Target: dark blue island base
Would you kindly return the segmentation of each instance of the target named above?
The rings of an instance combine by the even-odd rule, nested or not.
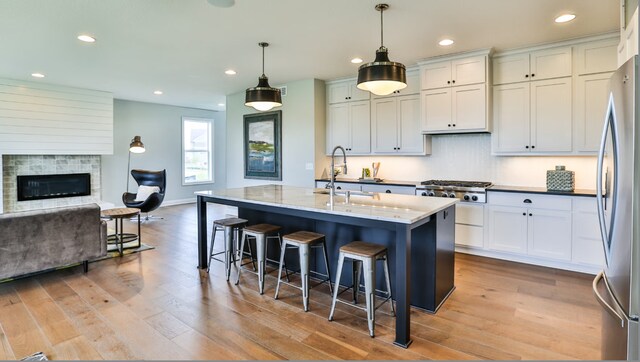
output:
[[[238,217],[250,220],[250,224],[267,223],[283,226],[282,235],[292,232],[302,230],[314,231],[325,235],[327,248],[332,276],[335,276],[339,247],[355,240],[359,240],[381,244],[388,247],[393,297],[396,302],[396,331],[395,344],[407,348],[411,342],[410,335],[410,305],[434,314],[454,288],[454,252],[455,204],[413,224],[399,223],[310,211],[231,200],[208,196],[198,195],[198,268],[206,269],[208,260],[207,249],[207,228],[206,203],[210,202],[238,207]],[[286,261],[289,269],[297,270],[298,262],[294,252],[290,254]],[[351,273],[343,273],[340,285],[351,286]],[[319,272],[325,272],[322,260],[312,260],[311,267],[319,266]],[[381,268],[377,272],[378,289],[384,289],[380,283],[384,280]],[[277,260],[278,250],[272,247],[269,251],[270,257]]]

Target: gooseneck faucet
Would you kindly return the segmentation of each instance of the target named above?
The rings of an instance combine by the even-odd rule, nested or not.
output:
[[[338,149],[342,150],[343,156],[343,163],[336,166],[342,167],[343,171],[343,175],[347,173],[346,152],[344,148],[338,145],[333,150],[331,156],[331,167],[330,172],[331,170],[330,185],[330,196],[335,196],[335,166],[336,168],[335,161],[335,154]]]

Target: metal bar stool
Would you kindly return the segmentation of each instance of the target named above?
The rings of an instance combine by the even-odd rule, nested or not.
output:
[[[392,315],[395,315],[395,309],[392,301],[390,279],[387,256],[387,248],[381,245],[369,243],[361,241],[355,241],[340,247],[337,273],[329,317],[329,321],[333,320],[336,302],[340,302],[366,311],[370,336],[374,338],[375,316],[375,311],[385,302],[390,301]],[[338,299],[338,295],[353,287],[354,291],[354,300],[357,301],[357,294],[359,287],[359,273],[362,266],[364,269],[365,291],[366,301],[366,308],[357,307],[353,304]],[[344,261],[345,258],[353,259],[354,264],[353,268],[354,274],[353,285],[339,293],[339,284]],[[376,280],[376,260],[382,260],[385,274],[387,291],[375,290]],[[376,291],[386,295],[385,299],[377,306],[375,306],[375,293]]]
[[[239,240],[238,234],[240,229],[245,226],[248,220],[239,218],[226,218],[213,221],[213,228],[211,237],[210,256],[207,271],[208,273],[211,266],[212,260],[224,262],[226,271],[226,278],[228,282],[230,276],[231,264],[232,262],[237,269],[236,260],[236,254],[234,251],[234,240]],[[224,250],[220,252],[214,253],[215,238],[217,231],[224,231]],[[224,260],[217,259],[216,256],[220,254],[224,254]]]
[[[281,282],[298,289],[302,290],[304,311],[308,311],[309,297],[309,276],[311,272],[316,276],[325,278],[313,287],[329,281],[330,294],[332,289],[328,259],[325,243],[325,235],[307,231],[299,231],[284,236],[281,248],[280,261],[278,275],[278,280],[274,298],[278,299],[279,290]],[[297,248],[299,253],[301,281],[301,286],[294,285],[288,282],[282,282],[282,271],[284,263],[285,252],[287,248]],[[326,274],[322,274],[315,271],[310,271],[309,260],[309,255],[311,248],[322,248],[325,264]]]
[[[260,294],[264,294],[264,281],[266,261],[278,262],[277,261],[266,258],[268,239],[274,239],[278,240],[279,247],[281,247],[280,226],[268,224],[258,224],[256,225],[248,226],[243,229],[243,235],[241,240],[240,250],[243,251],[245,243],[249,237],[255,238],[256,244],[256,256],[258,264],[258,270],[257,270],[259,289]],[[238,285],[242,268],[238,268],[237,278],[235,284]],[[242,263],[242,254],[238,262]],[[287,280],[289,280],[288,273],[287,271]]]

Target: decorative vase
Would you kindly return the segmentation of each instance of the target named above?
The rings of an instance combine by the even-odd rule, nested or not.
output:
[[[574,191],[575,183],[575,175],[574,171],[565,170],[565,166],[559,166],[561,165],[555,167],[555,170],[547,170],[547,190],[556,191]]]

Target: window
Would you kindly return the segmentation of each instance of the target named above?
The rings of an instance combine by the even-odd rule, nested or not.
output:
[[[183,138],[182,142],[183,150],[183,185],[189,185],[203,183],[211,183],[214,181],[213,174],[213,160],[212,139],[213,135],[212,124],[212,120],[208,119],[192,118],[183,117],[183,123],[182,132]]]

